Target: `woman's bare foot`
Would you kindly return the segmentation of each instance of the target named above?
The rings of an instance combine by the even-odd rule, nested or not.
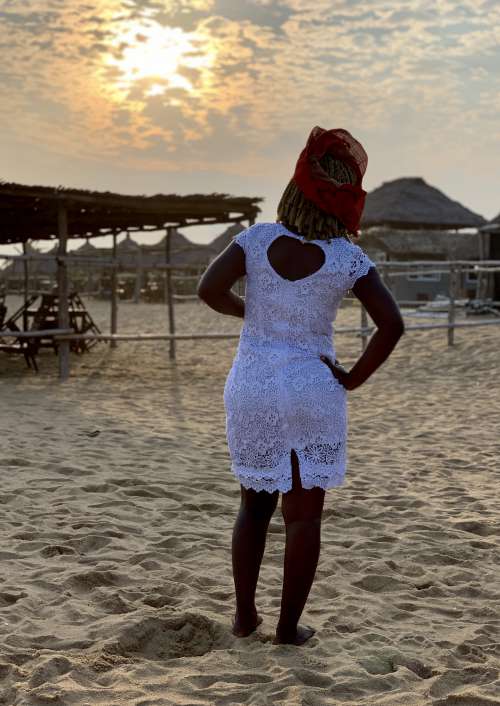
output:
[[[290,633],[286,634],[277,630],[273,644],[293,644],[298,646],[303,644],[315,634],[316,630],[308,626],[298,625],[294,634]]]
[[[251,634],[255,630],[257,626],[263,622],[263,618],[257,614],[248,622],[242,622],[236,615],[233,625],[232,633],[238,637],[245,637]]]

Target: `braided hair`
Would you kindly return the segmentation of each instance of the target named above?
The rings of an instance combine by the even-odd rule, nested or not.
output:
[[[330,241],[334,237],[343,237],[350,241],[349,234],[344,224],[332,215],[321,210],[301,192],[292,177],[284,191],[277,208],[277,221],[282,223],[286,228],[302,236],[307,240],[317,239]],[[356,184],[356,176],[352,167],[344,162],[333,158],[328,152],[319,161],[323,169],[334,179],[340,183]]]

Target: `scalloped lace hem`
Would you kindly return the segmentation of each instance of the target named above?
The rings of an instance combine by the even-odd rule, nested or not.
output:
[[[270,471],[255,469],[232,464],[231,469],[235,477],[245,488],[260,491],[264,490],[271,493],[277,490],[283,493],[292,490],[292,472],[291,461],[287,461],[287,465]],[[342,485],[344,483],[346,471],[345,466],[328,464],[316,464],[312,467],[299,462],[299,471],[303,489],[309,489],[319,487],[325,490]]]

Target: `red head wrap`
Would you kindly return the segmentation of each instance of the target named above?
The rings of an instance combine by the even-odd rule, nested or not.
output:
[[[293,179],[304,196],[325,212],[334,216],[345,225],[350,232],[357,233],[367,193],[362,188],[362,181],[368,162],[368,157],[362,146],[346,129],[336,129],[326,130],[316,125],[311,132],[306,145],[297,162]],[[318,161],[327,153],[352,167],[356,175],[356,185],[340,183],[328,175]]]

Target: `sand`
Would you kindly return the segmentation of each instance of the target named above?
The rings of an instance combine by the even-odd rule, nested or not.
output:
[[[445,331],[406,333],[392,357],[364,386],[349,394],[349,465],[345,485],[326,492],[318,571],[301,621],[318,630],[305,646],[272,645],[280,604],[285,525],[278,507],[272,519],[257,592],[257,605],[264,622],[249,638],[233,637],[234,593],[230,553],[232,528],[239,504],[240,486],[231,474],[224,430],[223,385],[238,341],[180,341],[176,364],[169,362],[166,343],[121,343],[115,351],[102,343],[86,356],[72,356],[71,380],[62,385],[57,382],[57,360],[49,350],[39,357],[40,374],[28,370],[22,358],[0,356],[0,455],[3,481],[0,502],[2,572],[0,576],[0,704],[7,706],[53,704],[57,706],[261,705],[480,706],[500,703],[500,513],[498,500],[500,404],[500,326],[456,331],[456,346],[448,348]],[[239,330],[241,320],[216,314],[200,301],[177,307],[178,330]],[[120,331],[165,329],[167,317],[164,306],[120,303]],[[350,336],[337,337],[338,359],[348,367],[357,357],[360,341]],[[89,303],[100,325],[108,325],[108,303]],[[339,314],[339,325],[358,321],[348,306]]]

